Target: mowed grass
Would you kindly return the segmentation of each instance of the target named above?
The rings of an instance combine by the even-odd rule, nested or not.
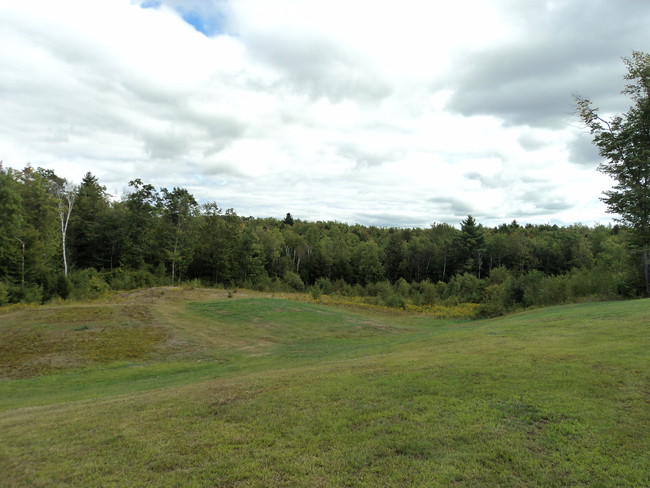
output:
[[[72,486],[95,487],[152,486],[272,486],[641,487],[650,485],[650,302],[645,300],[553,307],[486,321],[444,321],[404,314],[381,314],[239,293],[235,299],[190,293],[163,296],[136,304],[137,300],[100,304],[29,309],[0,315],[0,339],[4,351],[12,351],[11,360],[0,359],[0,486]],[[59,360],[38,361],[33,350],[24,345],[33,328],[39,330],[38,351],[47,357],[47,343]],[[114,338],[104,343],[91,339],[82,343],[75,335],[92,331]],[[132,337],[122,330],[143,336],[138,349],[132,345]]]

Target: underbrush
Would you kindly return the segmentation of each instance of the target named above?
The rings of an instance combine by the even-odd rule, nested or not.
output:
[[[402,310],[411,313],[428,315],[433,318],[450,319],[471,319],[475,318],[480,305],[473,303],[464,303],[453,305],[417,305],[410,303],[403,302],[400,306],[391,306],[374,299],[366,297],[347,297],[336,295],[322,295],[313,301],[324,304],[350,306],[357,308],[387,312],[391,312]]]

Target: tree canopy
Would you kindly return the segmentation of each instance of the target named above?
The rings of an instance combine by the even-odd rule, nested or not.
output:
[[[159,189],[138,179],[130,182],[130,192],[119,199],[111,198],[95,176],[86,173],[80,185],[74,187],[51,171],[28,167],[21,171],[0,169],[0,209],[5,217],[0,220],[0,302],[45,301],[55,298],[158,285],[175,285],[192,279],[207,285],[249,287],[264,291],[314,290],[318,293],[350,295],[393,306],[465,301],[490,303],[490,315],[509,307],[558,303],[579,297],[597,296],[603,298],[633,296],[642,290],[642,278],[623,251],[628,240],[627,227],[573,226],[503,224],[494,228],[484,227],[471,215],[457,225],[434,223],[428,228],[399,229],[346,224],[334,221],[308,222],[301,219],[241,217],[232,208],[224,211],[214,202],[200,205],[185,188]],[[74,206],[62,208],[70,224],[64,235],[61,225],[61,197],[53,188],[65,188]]]
[[[577,97],[577,105],[580,118],[589,129],[593,137],[593,141],[604,160],[597,169],[613,178],[614,182],[612,189],[604,192],[603,200],[609,212],[618,215],[617,220],[631,227],[635,245],[643,247],[643,266],[645,275],[646,295],[650,296],[650,256],[648,250],[650,246],[650,54],[634,51],[630,57],[622,58],[628,71],[624,77],[629,82],[621,92],[631,97],[632,104],[626,112],[608,119],[600,115],[600,111],[588,98]]]
[[[587,98],[577,96],[577,104],[580,118],[589,129],[593,137],[593,142],[605,161],[600,164],[599,170],[615,180],[612,190],[605,191],[602,199],[610,212],[618,215],[618,220],[632,227],[639,243],[647,246],[650,242],[650,54],[636,51],[629,57],[623,59],[627,69],[625,79],[632,82],[626,85],[622,93],[631,96],[632,106],[623,114],[607,119],[600,115],[600,110]]]

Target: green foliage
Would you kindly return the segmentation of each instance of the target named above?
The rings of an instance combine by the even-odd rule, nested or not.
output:
[[[0,306],[4,305],[8,303],[9,303],[9,286],[5,283],[1,281],[0,282]]]
[[[333,289],[333,287],[332,283],[330,279],[326,277],[321,277],[317,279],[314,286],[320,289],[322,293],[327,294],[331,293]]]
[[[455,258],[460,269],[474,274],[480,279],[483,268],[486,249],[485,233],[481,225],[480,226],[470,214],[466,219],[461,222],[461,232],[457,237],[454,243]]]
[[[447,296],[461,302],[469,302],[478,303],[482,300],[484,285],[484,281],[477,278],[474,274],[464,273],[464,274],[455,276],[450,280],[447,292]]]
[[[76,285],[70,277],[62,273],[57,276],[56,283],[52,295],[63,299],[67,299],[71,294]],[[94,269],[92,272],[97,273]]]
[[[284,275],[284,280],[293,290],[298,291],[304,291],[305,286],[300,276],[296,273],[290,271],[286,271]]]
[[[115,257],[115,250],[116,238],[119,233],[115,220],[111,218],[110,205],[105,187],[99,184],[97,178],[90,173],[86,173],[77,191],[70,223],[70,233],[74,237],[71,241],[71,252],[72,260],[77,268],[86,268],[93,267],[97,269],[109,268]]]
[[[625,79],[633,82],[625,86],[623,93],[631,97],[633,104],[625,114],[615,116],[610,120],[603,120],[588,98],[577,97],[577,106],[580,118],[590,130],[595,144],[600,154],[606,161],[600,165],[599,170],[613,178],[615,182],[612,190],[605,191],[603,200],[606,204],[610,212],[617,214],[620,221],[630,225],[639,243],[647,246],[650,242],[650,192],[648,187],[650,178],[650,54],[634,51],[631,57],[623,59],[627,69]]]
[[[439,303],[441,299],[441,294],[439,286],[427,280],[425,280],[418,283],[411,283],[411,294],[414,304],[419,305],[431,305]]]
[[[309,291],[312,298],[314,300],[319,301],[322,296],[322,292],[320,288],[315,286],[313,287],[311,287]]]
[[[79,300],[84,300],[96,298],[101,296],[109,290],[109,286],[104,279],[103,275],[94,269],[90,268],[89,269],[81,270],[70,273],[69,278],[72,286],[70,294],[71,298]]]
[[[148,271],[143,269],[137,269],[117,268],[103,274],[105,280],[113,290],[129,290],[141,288],[148,288],[159,285],[159,278],[155,275]]]
[[[231,208],[224,212],[213,202],[200,207],[186,188],[158,189],[139,180],[130,181],[130,192],[120,201],[110,201],[104,187],[88,172],[77,190],[67,237],[71,270],[78,275],[76,284],[64,282],[58,203],[51,187],[65,183],[52,170],[26,168],[22,171],[0,171],[0,205],[10,217],[0,222],[0,279],[9,286],[9,302],[34,299],[79,298],[101,295],[106,289],[123,290],[181,283],[194,280],[213,286],[239,286],[267,292],[304,291],[315,287],[323,294],[368,298],[379,306],[430,306],[442,304],[483,303],[489,316],[532,305],[637,296],[644,285],[635,262],[639,257],[630,252],[631,230],[622,227],[534,225],[505,224],[493,229],[485,228],[470,215],[460,223],[460,230],[446,224],[434,224],[428,229],[388,229],[331,222],[293,221],[292,225],[274,218],[239,217]],[[88,275],[90,268],[100,273],[92,279]],[[15,287],[24,280],[26,293]]]
[[[20,285],[12,284],[8,286],[8,303],[39,304],[43,303],[44,295],[44,287],[40,284],[34,284],[30,283],[25,285]]]

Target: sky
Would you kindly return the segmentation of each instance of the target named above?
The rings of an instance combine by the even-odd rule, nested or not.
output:
[[[620,93],[625,84],[622,57],[650,49],[650,3],[646,0],[456,0],[444,3],[409,0],[0,0],[0,158],[6,167],[21,169],[27,165],[52,169],[76,185],[90,171],[115,199],[129,191],[128,182],[137,178],[158,188],[186,188],[202,203],[212,202],[246,216],[283,218],[289,212],[297,219],[392,227],[423,227],[442,222],[458,225],[469,214],[488,227],[510,222],[563,225],[611,223],[613,217],[599,199],[612,182],[596,170],[601,160],[575,113],[574,95],[590,97],[605,116],[625,112],[631,102]]]

